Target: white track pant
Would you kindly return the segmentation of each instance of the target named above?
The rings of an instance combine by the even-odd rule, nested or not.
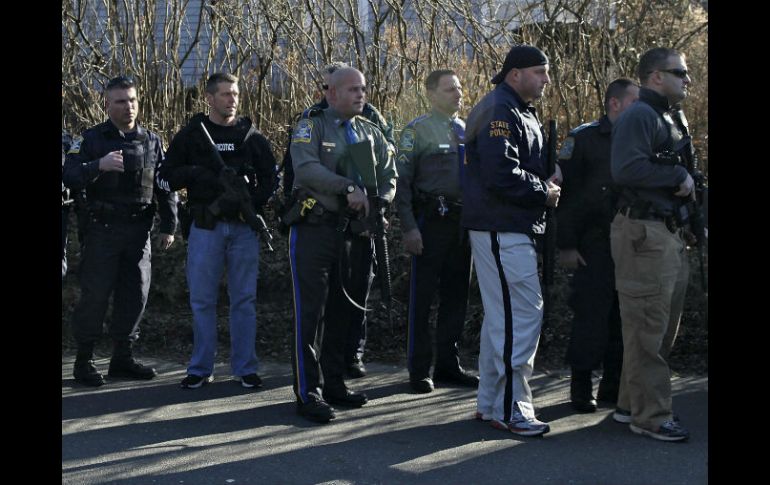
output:
[[[531,390],[527,381],[531,376],[542,323],[543,301],[537,269],[537,258],[533,240],[525,234],[478,231],[469,231],[474,264],[479,283],[485,315],[482,326],[480,340],[479,370],[480,378],[476,409],[486,417],[506,422],[510,421],[514,402],[518,402],[520,410],[525,417],[534,417]]]

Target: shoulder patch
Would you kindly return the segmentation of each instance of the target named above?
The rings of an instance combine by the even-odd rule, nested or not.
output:
[[[405,128],[402,132],[400,140],[399,149],[403,151],[413,151],[414,147],[415,132],[413,128]]]
[[[494,120],[490,122],[488,136],[491,138],[496,137],[511,138],[511,131],[509,121],[504,121]]]
[[[300,117],[303,118],[308,118],[319,115],[323,110],[319,107],[317,106],[311,106],[311,107],[307,109],[302,113]]]
[[[573,152],[575,141],[573,136],[568,136],[563,142],[560,150],[558,154],[558,160],[570,160]]]
[[[430,118],[431,114],[430,113],[426,113],[417,117],[407,124],[408,127],[412,127],[429,118]]]
[[[312,130],[313,126],[313,121],[308,118],[303,117],[297,124],[293,132],[292,137],[292,143],[309,143],[311,139]]]
[[[598,119],[594,121],[582,124],[570,131],[569,135],[574,135],[587,128],[592,127],[599,127],[600,123]]]
[[[80,148],[82,141],[83,140],[81,136],[76,136],[74,137],[73,137],[68,151],[66,152],[69,154],[78,154],[80,150]]]

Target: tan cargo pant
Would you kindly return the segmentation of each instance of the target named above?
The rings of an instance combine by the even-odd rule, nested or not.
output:
[[[660,424],[672,418],[670,371],[667,359],[676,337],[683,309],[689,271],[685,245],[680,232],[670,233],[664,222],[633,219],[618,213],[611,224],[611,250],[615,265],[616,287],[618,291],[623,334],[624,352],[618,407],[631,411],[632,424],[650,430],[657,430]]]

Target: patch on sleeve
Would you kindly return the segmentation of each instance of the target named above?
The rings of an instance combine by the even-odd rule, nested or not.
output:
[[[412,151],[414,148],[414,143],[415,133],[414,129],[409,128],[405,128],[403,131],[401,136],[399,149],[405,151]]]
[[[79,154],[82,141],[83,140],[81,136],[75,136],[72,140],[70,147],[67,153],[70,154]]]
[[[488,136],[491,138],[496,137],[502,137],[507,139],[511,137],[511,133],[509,123],[506,121],[491,121],[490,123]]]
[[[313,120],[303,118],[298,122],[296,127],[292,135],[292,143],[310,143],[313,125]]]
[[[558,157],[559,160],[570,160],[572,156],[575,141],[573,136],[568,136],[564,141],[559,152]]]
[[[408,165],[409,163],[409,158],[404,154],[399,155],[399,156],[397,160],[400,164],[404,165]]]

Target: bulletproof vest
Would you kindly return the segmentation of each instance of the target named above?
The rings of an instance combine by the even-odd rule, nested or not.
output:
[[[655,148],[655,152],[658,153],[666,151],[673,151],[675,147],[679,146],[682,139],[685,136],[672,116],[670,111],[665,111],[660,114],[668,129],[669,134],[665,142],[661,145]]]
[[[158,162],[155,150],[155,141],[151,139],[146,131],[142,130],[137,132],[134,138],[129,141],[112,132],[106,134],[102,133],[100,141],[105,153],[109,151],[122,150],[124,172],[103,172],[89,188],[89,199],[122,204],[150,204],[152,200],[155,168]],[[107,137],[117,137],[118,141],[104,139]]]

